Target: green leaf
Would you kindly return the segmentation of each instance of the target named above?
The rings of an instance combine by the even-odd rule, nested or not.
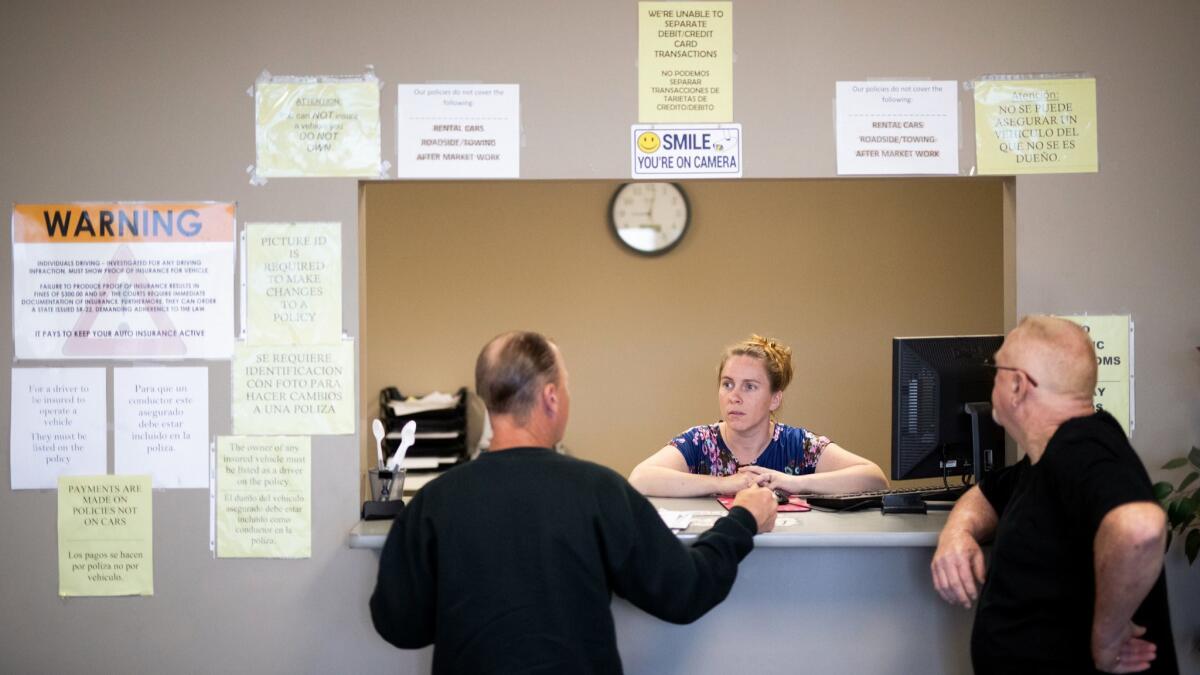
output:
[[[1173,487],[1169,482],[1161,481],[1154,484],[1153,488],[1154,494],[1156,499],[1161,502],[1169,495],[1173,492]]]
[[[1180,513],[1180,499],[1169,503],[1167,507],[1167,513],[1169,525],[1173,529],[1177,528],[1182,523],[1183,519]]]
[[[1168,470],[1175,469],[1183,466],[1189,462],[1187,458],[1180,457],[1171,460],[1162,466],[1163,469]]]
[[[1181,528],[1187,526],[1196,516],[1198,506],[1200,505],[1196,499],[1185,498],[1179,501],[1179,515]]]
[[[1200,554],[1200,530],[1194,529],[1187,534],[1185,545],[1185,552],[1190,564],[1194,564],[1198,554]]]
[[[1200,448],[1193,446],[1189,453],[1188,458],[1189,462],[1196,468],[1200,469]]]
[[[1200,478],[1200,472],[1191,472],[1183,479],[1179,485],[1178,490],[1181,492],[1185,490],[1190,484],[1198,478]]]

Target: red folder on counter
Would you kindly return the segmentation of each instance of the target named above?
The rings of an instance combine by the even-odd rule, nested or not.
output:
[[[788,503],[779,505],[778,512],[806,512],[811,510],[811,508],[804,499],[795,495],[788,496]],[[728,510],[731,506],[736,496],[730,495],[720,495],[716,499]]]

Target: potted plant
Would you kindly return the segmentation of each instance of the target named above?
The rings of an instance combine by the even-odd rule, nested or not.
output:
[[[1200,523],[1197,519],[1200,502],[1200,448],[1193,447],[1187,457],[1178,457],[1166,463],[1162,468],[1170,471],[1186,467],[1188,471],[1176,486],[1166,480],[1154,484],[1154,493],[1168,514],[1168,549],[1176,536],[1184,540],[1184,551],[1190,565],[1194,563],[1200,553]]]

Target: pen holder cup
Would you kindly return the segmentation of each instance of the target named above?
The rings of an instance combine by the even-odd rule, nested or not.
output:
[[[369,469],[368,474],[372,501],[401,501],[406,474],[406,470],[402,468],[394,471],[383,469]],[[386,487],[387,493],[383,492]]]

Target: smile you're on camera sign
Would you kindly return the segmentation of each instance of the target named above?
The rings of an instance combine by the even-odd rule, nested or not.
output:
[[[631,134],[632,178],[664,177],[679,178],[736,178],[742,176],[741,124],[692,124],[688,125],[632,125]]]

